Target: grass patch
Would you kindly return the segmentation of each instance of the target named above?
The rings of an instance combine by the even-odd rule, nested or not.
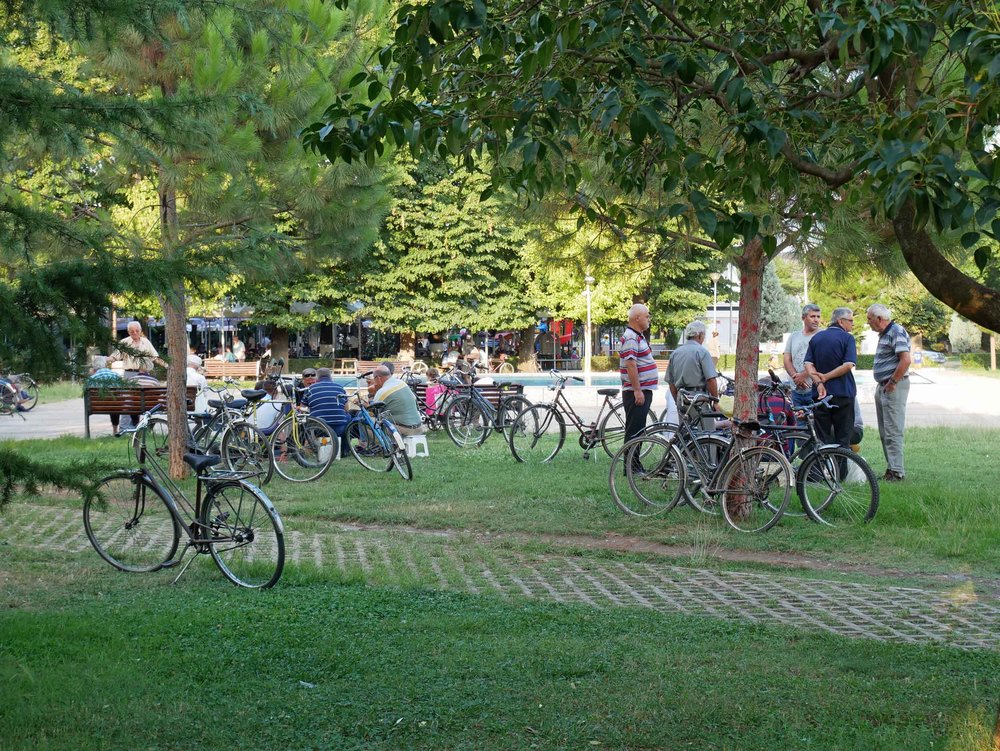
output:
[[[48,383],[39,384],[39,404],[48,404],[60,402],[83,397],[83,383],[79,381],[62,380]]]
[[[919,748],[986,751],[1000,685],[1000,655],[853,640],[774,628],[622,609],[607,611],[408,589],[336,584],[307,569],[293,568],[276,591],[247,592],[192,576],[173,588],[164,575],[125,576],[86,558],[20,551],[4,558],[4,599],[26,588],[39,593],[31,606],[0,612],[0,747],[9,748],[97,749],[276,748],[376,749],[519,748],[880,749]]]

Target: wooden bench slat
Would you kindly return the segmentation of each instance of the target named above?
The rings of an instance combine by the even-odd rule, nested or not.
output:
[[[167,387],[160,386],[143,388],[137,387],[113,387],[109,388],[87,387],[84,394],[85,426],[85,437],[90,438],[89,418],[93,414],[126,415],[143,413],[157,405],[166,403]],[[186,387],[186,405],[188,410],[193,410],[197,387]]]
[[[206,378],[234,377],[249,378],[256,379],[259,372],[259,362],[227,362],[215,360],[207,360],[203,362]]]

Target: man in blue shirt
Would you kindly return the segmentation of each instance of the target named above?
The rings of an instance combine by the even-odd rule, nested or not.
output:
[[[345,389],[340,385],[332,381],[330,368],[320,368],[315,371],[316,380],[308,388],[302,399],[303,406],[308,407],[310,415],[320,419],[328,424],[335,434],[342,437],[348,423],[349,419],[344,407],[347,397]]]
[[[853,371],[857,363],[856,343],[852,334],[854,319],[853,312],[849,308],[841,307],[833,311],[830,324],[826,329],[815,334],[810,340],[804,360],[805,368],[814,385],[815,398],[820,399],[830,395],[831,409],[816,409],[816,421],[822,440],[849,448],[854,422],[854,404],[857,392]]]

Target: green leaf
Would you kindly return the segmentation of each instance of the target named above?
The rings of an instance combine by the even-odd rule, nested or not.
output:
[[[353,76],[348,84],[349,88],[353,88],[358,85],[366,79],[367,75],[366,71],[361,71]]]
[[[787,134],[779,128],[770,126],[766,134],[769,155],[773,158],[777,156],[787,141]]]
[[[992,250],[986,246],[980,246],[974,253],[974,260],[980,272],[984,272],[992,257]]]
[[[963,234],[961,238],[961,243],[964,248],[969,249],[976,245],[980,238],[980,233],[975,231],[971,231]]]

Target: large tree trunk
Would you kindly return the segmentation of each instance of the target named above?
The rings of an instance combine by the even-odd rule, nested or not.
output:
[[[289,358],[289,331],[284,328],[280,328],[276,326],[272,326],[270,336],[271,358],[276,359],[280,358],[286,363],[286,372],[290,371]]]
[[[176,480],[182,480],[186,474],[186,466],[183,459],[187,444],[186,363],[188,345],[186,326],[186,300],[183,280],[176,280],[161,299],[166,325],[166,341],[170,359],[167,372],[167,408],[169,456],[169,475]],[[161,174],[158,190],[161,237],[165,258],[173,255],[178,233],[178,221],[175,191],[170,187]]]
[[[738,332],[736,346],[735,373],[736,391],[733,417],[740,420],[751,420],[757,417],[757,387],[760,333],[761,295],[764,270],[768,260],[764,253],[761,238],[755,238],[744,247],[742,254],[733,260],[740,273],[740,292]]]
[[[537,366],[534,356],[535,326],[523,328],[519,332],[518,359],[518,372],[537,372]]]
[[[415,360],[415,356],[416,333],[412,331],[400,333],[400,344],[396,359],[400,361],[411,361]]]
[[[963,316],[991,331],[1000,331],[1000,292],[982,284],[963,273],[948,261],[938,250],[933,240],[925,230],[915,228],[916,213],[912,201],[908,200],[904,204],[893,221],[893,227],[905,261],[917,278],[933,296]]]

